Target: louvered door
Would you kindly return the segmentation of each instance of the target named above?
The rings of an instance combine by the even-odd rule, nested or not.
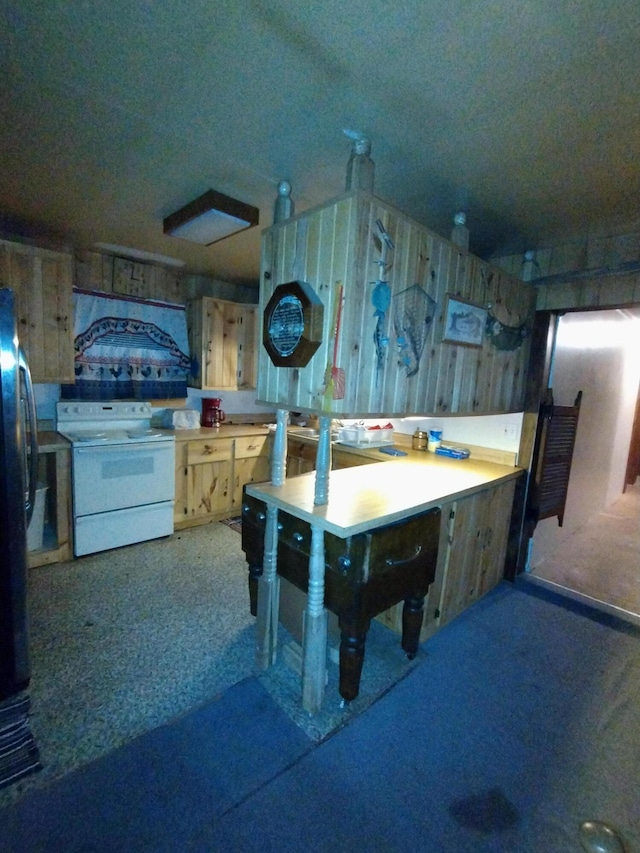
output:
[[[537,493],[537,520],[557,516],[559,525],[562,526],[578,422],[582,392],[579,391],[573,407],[563,407],[552,404],[543,423],[538,469],[536,473]]]

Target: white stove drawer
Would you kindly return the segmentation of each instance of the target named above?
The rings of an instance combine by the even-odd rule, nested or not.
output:
[[[175,489],[175,445],[173,441],[157,441],[73,448],[73,496],[75,517],[166,501],[173,501]]]
[[[173,501],[160,503],[75,518],[74,526],[74,555],[80,556],[145,541],[172,534],[174,529],[173,514]]]

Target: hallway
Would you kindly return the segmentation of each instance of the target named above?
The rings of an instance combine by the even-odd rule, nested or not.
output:
[[[636,482],[609,507],[575,532],[547,558],[525,577],[530,581],[548,587],[563,587],[562,592],[572,598],[592,604],[602,610],[619,615],[629,621],[640,624],[640,482]]]

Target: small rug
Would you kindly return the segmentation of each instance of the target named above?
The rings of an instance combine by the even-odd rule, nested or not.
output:
[[[243,532],[242,531],[242,518],[243,517],[239,516],[220,520],[222,523],[239,533]]]
[[[38,749],[28,725],[28,716],[30,708],[30,698],[26,695],[10,698],[0,705],[0,788],[10,785],[27,775],[38,770],[42,769]]]

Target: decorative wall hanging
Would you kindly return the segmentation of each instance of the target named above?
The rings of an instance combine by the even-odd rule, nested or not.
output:
[[[461,299],[448,295],[445,307],[444,322],[443,342],[466,346],[481,347],[486,323],[487,311],[479,306]]]
[[[279,367],[305,367],[319,347],[322,340],[324,309],[322,302],[308,283],[300,281],[293,281],[276,287],[265,308],[263,320],[263,344],[273,364]]]
[[[511,351],[520,347],[530,332],[525,321],[518,326],[507,326],[494,317],[489,309],[486,321],[486,334],[489,340],[497,349],[505,351]]]
[[[415,284],[394,296],[394,325],[401,362],[405,366],[407,378],[418,373],[420,359],[422,355],[431,323],[435,314],[436,303],[419,284]]]
[[[394,243],[379,218],[376,223],[382,239],[373,234],[374,243],[380,252],[380,259],[375,262],[379,267],[379,273],[377,281],[372,283],[374,287],[371,300],[375,309],[374,316],[376,323],[373,335],[376,353],[376,388],[384,368],[385,358],[389,340],[386,330],[386,314],[389,308],[391,299],[391,289],[386,278],[386,274],[391,267],[387,260],[387,250],[394,250]]]
[[[185,308],[181,306],[74,289],[75,385],[62,385],[62,398],[98,400],[119,399],[156,399],[183,398],[187,396],[186,380],[190,365]]]

